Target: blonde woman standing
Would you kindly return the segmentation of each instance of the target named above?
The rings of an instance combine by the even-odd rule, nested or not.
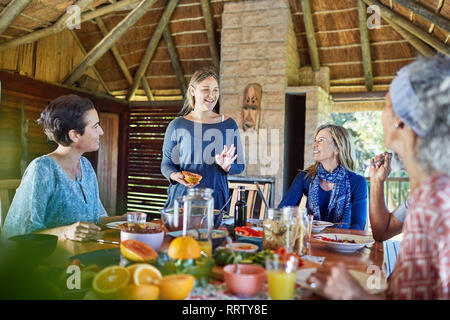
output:
[[[345,128],[330,124],[326,124],[318,127],[315,132],[313,146],[313,157],[315,164],[297,174],[292,184],[279,205],[280,208],[287,206],[295,206],[299,204],[303,195],[307,196],[307,205],[308,213],[314,215],[314,219],[332,222],[342,222],[337,228],[364,230],[367,216],[367,184],[365,178],[353,172],[355,164],[354,149],[351,136]]]
[[[167,178],[170,183],[168,190],[168,198],[164,208],[173,207],[176,198],[187,193],[187,188],[197,187],[214,189],[214,208],[221,209],[228,199],[228,189],[227,174],[240,174],[245,168],[245,161],[238,127],[235,121],[231,118],[213,111],[219,99],[219,87],[217,74],[211,68],[205,68],[197,71],[193,74],[187,90],[185,103],[178,117],[170,122],[166,130],[162,152],[161,172]],[[197,184],[191,184],[184,180],[183,171],[188,171],[201,175],[203,179]]]

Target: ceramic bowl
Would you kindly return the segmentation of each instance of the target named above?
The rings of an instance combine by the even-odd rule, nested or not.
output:
[[[265,269],[259,266],[250,264],[238,264],[240,273],[235,273],[235,264],[230,264],[223,267],[224,275],[224,279],[228,289],[234,294],[240,296],[253,296],[260,292],[263,287],[266,280],[266,273]]]
[[[234,250],[236,252],[246,252],[250,253],[257,252],[259,248],[258,247],[257,245],[250,243],[239,242],[235,242],[231,244],[231,247],[229,243],[225,246],[227,247]]]
[[[11,236],[8,240],[15,242],[17,245],[19,250],[25,251],[32,256],[37,259],[41,259],[46,257],[50,255],[55,250],[57,245],[58,237],[54,235],[42,234],[26,234],[22,235]]]
[[[156,251],[158,251],[162,244],[164,240],[164,231],[159,232],[155,233],[134,233],[123,231],[122,230],[120,235],[121,241],[130,240],[134,240],[139,241],[145,243],[151,247]]]

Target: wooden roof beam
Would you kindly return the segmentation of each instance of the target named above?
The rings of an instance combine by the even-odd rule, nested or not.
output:
[[[173,68],[175,72],[179,85],[181,91],[183,96],[185,96],[187,88],[186,87],[185,79],[184,74],[181,67],[173,40],[169,29],[167,25],[163,32],[163,36],[167,46],[172,63]]]
[[[202,10],[206,28],[207,36],[211,54],[212,60],[217,73],[219,73],[220,67],[220,61],[219,52],[215,35],[215,31],[212,14],[211,12],[209,0],[200,0]]]
[[[301,0],[302,9],[303,13],[303,17],[305,28],[308,46],[312,69],[315,72],[319,71],[320,67],[320,62],[317,44],[316,41],[313,20],[311,11],[310,0]]]
[[[107,93],[112,95],[110,90],[109,89],[98,71],[95,66],[92,66],[92,69],[96,76]],[[78,45],[83,54],[86,55],[87,53],[83,45],[76,34],[75,31],[71,30],[70,31],[75,41]]]
[[[160,41],[163,32],[169,22],[171,16],[174,10],[177,5],[179,0],[170,0],[165,9],[156,29],[155,30],[149,43],[144,54],[144,56],[135,74],[134,78],[133,83],[127,96],[128,101],[132,100],[141,82],[142,77],[144,77],[147,69]]]
[[[68,75],[64,81],[64,84],[71,86],[91,67],[103,56],[105,52],[109,50],[114,44],[117,41],[123,36],[125,32],[139,20],[156,1],[157,0],[142,0],[142,2],[134,9],[119,23],[109,32],[107,36],[102,39],[83,59],[77,66],[70,75]]]
[[[14,21],[17,17],[29,4],[32,0],[12,0],[7,6],[0,14],[0,34],[4,34],[3,33]]]
[[[410,21],[386,7],[378,0],[362,0],[368,5],[374,5],[379,7],[381,15],[384,19],[389,20],[411,33],[418,38],[431,46],[435,49],[448,56],[450,56],[450,47],[420,28]]]
[[[111,47],[111,51],[114,57],[126,79],[130,85],[133,83],[133,78],[129,71],[129,70],[118,49],[116,45],[115,44]],[[100,17],[96,18],[94,18],[104,38],[105,37],[106,37],[109,32],[109,31],[103,21]],[[150,94],[147,94],[149,101],[153,100],[153,96],[150,89],[146,78],[144,77],[142,82],[146,82],[146,86],[143,88],[147,87]]]
[[[0,51],[7,49],[16,47],[20,45],[36,41],[42,38],[61,31],[66,25],[67,19],[72,15],[66,13],[54,24],[48,27],[40,29],[24,36],[0,43]],[[114,4],[103,6],[100,8],[90,12],[82,14],[80,18],[80,23],[86,22],[101,16],[115,11],[124,10],[125,7],[142,0],[122,0]],[[75,4],[80,7],[81,11],[90,5],[93,0],[87,0],[88,3],[86,5],[82,4],[85,0],[80,1]]]
[[[371,58],[370,43],[367,25],[367,8],[366,4],[361,1],[358,1],[358,12],[360,32],[363,66],[366,86],[368,91],[372,91],[373,83],[373,75]]]
[[[409,10],[414,13],[424,18],[435,25],[444,30],[450,33],[450,21],[442,16],[437,14],[420,4],[416,2],[408,0],[393,0]]]

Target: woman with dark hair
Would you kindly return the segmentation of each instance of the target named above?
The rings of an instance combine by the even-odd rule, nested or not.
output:
[[[324,265],[311,275],[309,283],[323,295],[333,299],[373,299],[378,298],[415,300],[436,299],[448,300],[450,296],[450,174],[450,58],[437,55],[432,58],[422,58],[402,68],[391,83],[382,115],[382,120],[384,135],[384,143],[387,148],[399,154],[409,175],[410,187],[407,212],[403,226],[403,237],[397,257],[395,267],[388,280],[388,290],[379,295],[369,295],[350,274],[342,263],[332,267]]]
[[[101,229],[96,224],[105,222],[116,218],[107,218],[107,214],[100,200],[96,175],[89,161],[82,155],[86,152],[97,151],[103,131],[100,125],[97,111],[90,100],[76,95],[66,95],[55,99],[45,108],[37,122],[42,125],[48,138],[57,143],[58,147],[51,153],[37,158],[31,161],[23,175],[21,183],[16,192],[3,227],[2,236],[7,238],[17,234],[36,233],[54,234],[63,239],[82,241],[95,235]]]
[[[166,130],[162,152],[163,156],[160,170],[170,183],[168,190],[168,198],[164,208],[173,207],[174,201],[177,197],[185,194],[187,189],[192,187],[213,188],[214,208],[219,209],[228,201],[228,189],[227,174],[240,174],[245,168],[245,161],[239,132],[236,122],[231,118],[212,111],[219,99],[219,89],[218,78],[215,72],[208,67],[197,71],[192,75],[186,94],[186,99],[179,117],[170,122]],[[191,184],[185,180],[182,171],[188,171],[201,175],[203,179],[197,184]]]
[[[312,146],[313,150],[313,158],[316,162],[305,170],[298,173],[288,191],[279,205],[280,208],[287,206],[298,206],[303,196],[307,196],[307,205],[308,213],[314,215],[314,219],[338,223],[343,223],[338,228],[365,230],[367,214],[367,186],[365,178],[353,172],[355,164],[355,159],[352,137],[344,127],[328,124],[323,124],[316,129]]]

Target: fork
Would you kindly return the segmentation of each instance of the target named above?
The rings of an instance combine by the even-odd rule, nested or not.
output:
[[[365,171],[368,168],[377,164],[383,164],[384,162],[384,157],[383,157],[378,160],[373,162],[373,163],[366,164],[364,163],[360,164],[360,165],[358,169],[361,170]],[[389,162],[391,162],[393,155],[393,154],[389,152],[388,154],[389,160]]]

